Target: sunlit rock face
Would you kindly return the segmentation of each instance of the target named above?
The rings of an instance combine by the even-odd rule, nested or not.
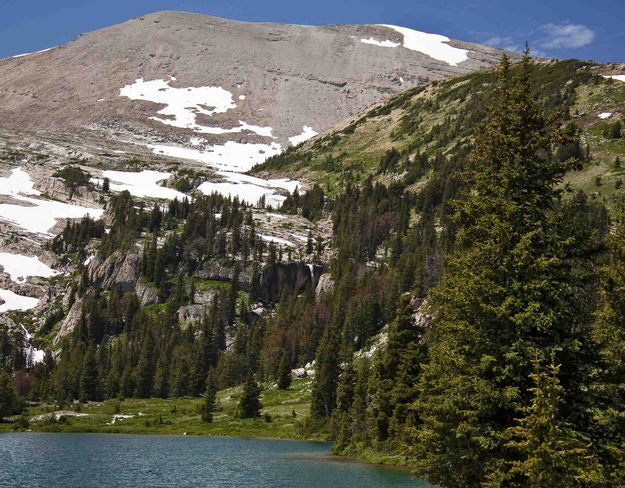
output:
[[[245,23],[197,14],[174,12],[160,12],[80,36],[68,44],[44,51],[0,60],[0,128],[65,132],[79,128],[132,139],[144,145],[151,142],[154,153],[202,161],[226,171],[238,160],[237,172],[329,128],[390,95],[419,84],[493,65],[500,55],[497,50],[397,26],[378,25],[306,26],[265,23]],[[185,148],[195,153],[174,153]]]

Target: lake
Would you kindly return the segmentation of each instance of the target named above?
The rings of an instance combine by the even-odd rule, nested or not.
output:
[[[31,487],[144,487],[257,487],[278,488],[311,487],[356,488],[415,487],[422,488],[431,486],[413,477],[406,471],[358,463],[329,455],[330,443],[211,437],[100,434],[32,433],[0,433],[0,486]]]

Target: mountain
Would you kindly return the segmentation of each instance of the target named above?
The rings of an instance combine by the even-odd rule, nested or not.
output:
[[[0,60],[0,127],[13,130],[50,131],[59,134],[82,130],[85,137],[101,131],[115,139],[124,139],[130,142],[144,141],[175,142],[213,154],[214,145],[233,158],[249,157],[255,162],[311,135],[325,131],[346,118],[391,95],[426,82],[466,73],[495,64],[501,53],[495,49],[393,26],[371,25],[333,25],[320,27],[267,23],[245,23],[197,14],[165,11],[135,18],[127,22],[82,35],[67,44],[41,52]],[[223,158],[214,155],[199,158],[219,165]],[[227,149],[222,146],[233,140]]]
[[[490,68],[499,52],[388,25],[311,27],[240,23],[167,11],[87,35],[61,48],[1,61],[5,96],[0,129],[0,365],[0,388],[15,382],[22,398],[34,402],[15,428],[88,431],[173,432],[195,423],[203,427],[188,432],[314,437],[335,440],[335,453],[412,465],[422,477],[441,486],[477,486],[485,483],[518,486],[620,486],[623,478],[623,272],[625,268],[623,187],[625,66],[569,60],[502,59],[497,71]],[[87,403],[84,414],[64,410],[68,401]],[[15,399],[7,414],[18,413],[23,405]],[[140,398],[142,414],[125,410],[136,403]]]

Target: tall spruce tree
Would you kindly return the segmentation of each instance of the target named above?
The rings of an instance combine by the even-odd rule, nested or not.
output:
[[[80,379],[80,401],[85,402],[91,400],[98,400],[98,374],[95,350],[93,346],[90,346],[87,350],[82,363]]]
[[[324,333],[318,348],[315,361],[315,373],[314,382],[312,388],[311,411],[311,418],[317,421],[327,419],[335,408],[336,404],[336,392],[340,370],[339,363],[339,341],[333,327],[328,327]]]
[[[214,371],[211,367],[206,379],[206,389],[201,407],[201,417],[204,422],[211,423],[213,422],[213,415],[216,405],[217,386]]]
[[[279,363],[277,374],[277,384],[279,389],[285,390],[289,388],[291,384],[292,380],[290,364],[287,352],[285,351],[282,356]]]
[[[378,356],[374,364],[374,370],[371,380],[370,389],[373,400],[369,406],[369,416],[373,425],[376,441],[386,441],[390,434],[394,441],[400,442],[400,432],[406,424],[405,420],[417,395],[415,380],[419,376],[420,365],[425,360],[426,348],[420,341],[424,331],[414,323],[410,302],[410,295],[405,295],[401,297],[396,318],[389,326],[388,339],[385,347]]]
[[[488,110],[488,120],[478,129],[465,176],[468,189],[463,200],[456,202],[455,221],[459,228],[454,255],[449,260],[448,271],[442,282],[431,294],[437,313],[430,340],[429,361],[423,368],[415,410],[419,418],[408,451],[414,457],[420,475],[435,483],[451,487],[506,484],[510,463],[530,454],[516,451],[508,446],[516,419],[523,418],[531,402],[533,385],[530,379],[533,357],[545,361],[553,354],[555,363],[564,365],[557,375],[564,394],[559,414],[571,429],[582,428],[583,390],[588,369],[579,366],[588,362],[587,354],[592,292],[592,274],[590,270],[595,251],[591,237],[558,202],[564,190],[561,184],[565,172],[579,164],[571,160],[561,161],[552,155],[561,135],[562,118],[545,117],[532,93],[532,63],[527,50],[522,61],[513,69],[505,55],[501,62],[496,96]]]
[[[600,300],[593,336],[599,348],[600,358],[597,370],[598,380],[591,390],[593,401],[591,410],[595,426],[593,440],[600,450],[600,455],[605,467],[606,485],[624,486],[625,474],[625,200],[620,200],[615,211],[616,225],[608,240],[608,259],[602,269]]]
[[[255,418],[260,416],[260,410],[262,407],[260,400],[261,389],[258,384],[252,372],[251,371],[248,375],[243,387],[243,392],[238,407],[238,414],[240,418]]]
[[[598,474],[593,456],[589,455],[590,439],[570,426],[562,417],[564,394],[559,378],[559,366],[552,363],[545,366],[538,360],[534,361],[534,371],[530,376],[534,384],[530,391],[532,395],[531,404],[523,409],[524,416],[518,420],[518,424],[510,429],[513,439],[507,446],[522,454],[519,459],[511,461],[511,468],[506,477],[506,485],[525,486],[533,488],[554,487],[600,486],[601,478]]]
[[[21,404],[12,379],[6,372],[0,370],[0,422],[2,422],[3,418],[18,413],[21,409]]]

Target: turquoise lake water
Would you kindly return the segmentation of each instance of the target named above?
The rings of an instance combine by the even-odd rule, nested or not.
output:
[[[102,434],[12,433],[0,435],[0,487],[19,487],[247,487],[288,488],[327,487],[338,488],[345,487],[364,488],[413,487],[422,488],[431,486],[413,477],[405,471],[362,464],[329,455],[330,443],[210,437]]]

